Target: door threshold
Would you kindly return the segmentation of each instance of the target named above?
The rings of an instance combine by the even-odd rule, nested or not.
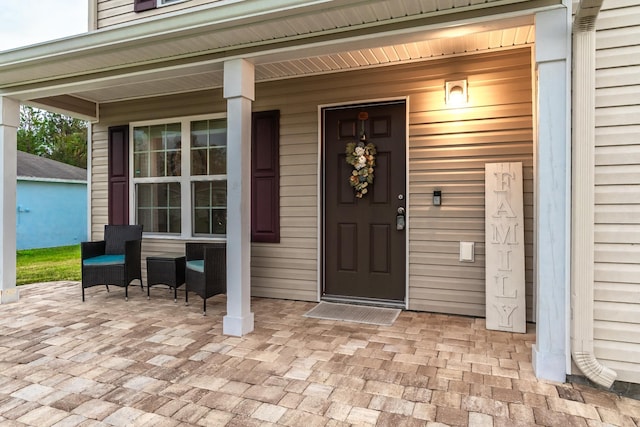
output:
[[[406,305],[404,301],[390,300],[380,299],[361,297],[351,297],[332,295],[325,295],[321,297],[321,301],[340,303],[348,304],[361,305],[380,307],[405,309]]]

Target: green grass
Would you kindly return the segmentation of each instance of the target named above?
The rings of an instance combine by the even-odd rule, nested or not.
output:
[[[17,285],[44,282],[66,280],[81,281],[80,256],[80,245],[72,245],[52,248],[21,250],[17,252]]]

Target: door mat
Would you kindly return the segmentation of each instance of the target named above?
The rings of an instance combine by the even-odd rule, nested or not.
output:
[[[333,303],[322,301],[312,309],[305,313],[304,317],[328,320],[346,321],[362,323],[381,326],[391,326],[398,316],[401,310],[397,309],[347,304]]]

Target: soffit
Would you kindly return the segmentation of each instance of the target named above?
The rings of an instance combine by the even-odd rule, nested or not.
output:
[[[0,55],[0,92],[25,100],[68,93],[95,102],[104,102],[222,86],[222,60],[233,57],[249,58],[256,63],[256,80],[262,81],[426,59],[440,56],[489,50],[533,43],[532,8],[550,8],[560,3],[555,0],[510,1],[506,0],[420,0],[318,1],[270,12],[265,11],[232,19],[217,12],[217,20],[207,16],[213,8],[196,11],[193,15],[172,17],[87,34]],[[496,16],[509,16],[504,21],[496,20]],[[186,26],[189,17],[194,21]]]
[[[534,44],[535,34],[533,24],[500,30],[471,34],[455,38],[426,40],[385,46],[372,47],[256,64],[255,72],[256,82],[276,80],[310,75],[332,73],[362,68],[381,66],[438,58],[445,56],[475,53],[499,49],[519,47]],[[178,79],[175,71],[171,73],[159,73],[155,76],[145,75],[141,78],[133,78],[118,84],[109,84],[104,87],[75,92],[75,95],[82,98],[104,102],[110,102],[128,99],[174,93],[221,87],[223,83],[223,70],[205,66],[180,70]]]

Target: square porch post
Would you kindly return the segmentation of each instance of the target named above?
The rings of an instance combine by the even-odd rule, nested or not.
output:
[[[5,97],[0,97],[0,176],[2,180],[0,187],[0,222],[1,232],[0,257],[0,304],[18,301],[19,296],[16,286],[16,208],[17,148],[17,132],[20,118],[18,101]]]
[[[535,51],[538,76],[538,141],[535,161],[536,197],[536,263],[537,279],[536,342],[533,348],[532,360],[534,371],[537,377],[565,383],[570,361],[569,325],[571,184],[570,105],[570,12],[565,8],[536,13],[536,44]]]
[[[224,62],[224,97],[227,101],[227,314],[223,320],[223,333],[227,335],[242,336],[254,330],[254,317],[250,305],[251,291],[250,286],[251,224],[251,134],[252,102],[255,98],[255,88],[254,65],[246,60],[238,59]]]

